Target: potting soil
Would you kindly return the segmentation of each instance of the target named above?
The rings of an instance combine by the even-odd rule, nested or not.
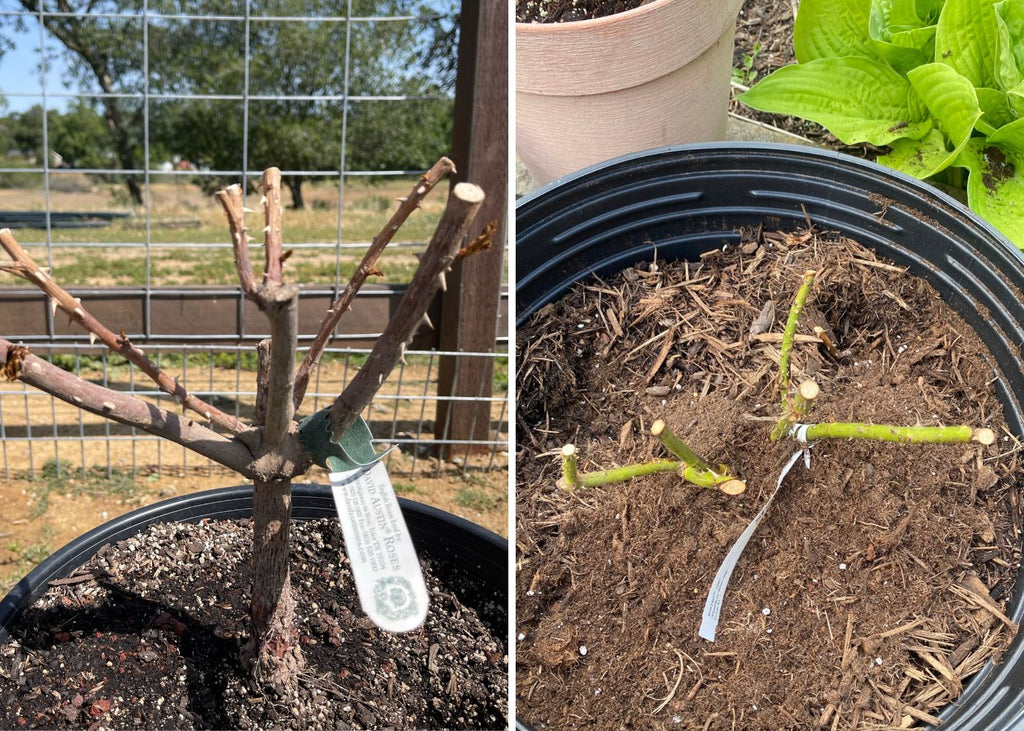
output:
[[[998,657],[1016,630],[1003,613],[1019,561],[1021,522],[1016,484],[1019,443],[1007,433],[992,382],[997,376],[981,341],[928,284],[849,239],[820,232],[775,233],[748,231],[742,245],[690,263],[643,262],[608,280],[591,280],[542,310],[517,336],[517,715],[537,728],[739,728],[743,729],[905,727],[932,722],[987,660]],[[742,556],[728,586],[714,643],[697,637],[708,589],[723,558],[775,486],[780,469],[798,447],[792,439],[772,443],[767,436],[782,412],[778,376],[781,333],[804,271],[817,270],[816,284],[800,321],[791,367],[794,382],[813,376],[822,390],[808,421],[987,426],[997,431],[997,444],[911,445],[851,440],[816,442],[808,469],[798,462]],[[558,489],[561,446],[575,444],[581,472],[671,457],[648,430],[659,417],[710,464],[725,464],[748,485],[738,498],[694,486],[667,472],[598,488]]]
[[[643,4],[644,0],[516,0],[516,22],[567,22],[592,19],[618,13],[638,7]]]
[[[337,519],[294,523],[291,574],[301,648],[307,661],[294,698],[267,693],[241,665],[241,649],[248,637],[248,597],[251,530],[246,521],[208,521],[201,524],[157,524],[135,537],[107,547],[68,579],[57,580],[11,632],[11,641],[0,647],[0,728],[299,728],[504,728],[507,724],[508,663],[504,635],[490,628],[477,612],[462,605],[449,585],[441,585],[427,560],[422,563],[432,605],[423,628],[399,636],[379,631],[359,609]],[[491,628],[503,622],[492,614]]]

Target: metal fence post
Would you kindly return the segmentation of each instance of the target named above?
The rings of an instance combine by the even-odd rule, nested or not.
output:
[[[508,0],[462,3],[452,156],[458,169],[457,179],[481,185],[487,196],[471,235],[476,236],[490,221],[498,221],[491,250],[458,262],[449,276],[447,290],[443,295],[440,328],[441,350],[449,352],[492,352],[495,344],[504,255],[508,169]],[[490,432],[493,358],[461,358],[449,355],[440,358],[438,377],[438,402],[434,435],[439,439],[458,441],[486,441]],[[440,452],[447,457],[459,451],[459,446],[441,445]],[[466,451],[486,451],[487,447],[471,450],[468,444]],[[454,396],[473,400],[445,400]]]

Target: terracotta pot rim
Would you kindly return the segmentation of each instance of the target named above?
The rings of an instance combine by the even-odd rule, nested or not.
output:
[[[671,73],[697,60],[711,47],[727,34],[731,37],[742,0],[656,0],[650,4],[602,18],[562,23],[515,23],[516,91],[550,96],[582,96],[612,92],[641,85]]]

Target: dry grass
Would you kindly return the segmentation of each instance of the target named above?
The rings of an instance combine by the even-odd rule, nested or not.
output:
[[[51,241],[60,244],[102,243],[110,246],[54,248],[49,257],[60,281],[81,286],[139,285],[147,282],[147,233],[146,208],[134,208],[124,200],[124,186],[75,174],[78,184],[68,185],[64,175],[52,178],[65,184],[50,187],[49,205],[52,212],[122,212],[130,215],[100,229],[51,229]],[[150,280],[153,285],[234,284],[236,280],[224,214],[213,196],[207,196],[185,178],[156,175],[150,187],[148,228]],[[305,209],[284,211],[285,244],[319,244],[324,248],[297,250],[290,261],[293,279],[303,283],[333,283],[338,266],[335,245],[339,239],[337,182],[323,181],[304,185]],[[345,181],[340,242],[347,244],[367,243],[380,230],[397,204],[396,199],[407,194],[415,179],[395,177],[381,182]],[[393,247],[381,261],[387,283],[407,282],[416,266],[415,254],[426,244],[446,203],[445,187],[440,185],[400,231],[395,243],[418,244],[413,247]],[[0,210],[45,211],[47,201],[41,177],[28,187],[0,189]],[[14,233],[40,261],[47,259],[45,229],[19,229]],[[340,276],[343,282],[362,253],[361,249],[343,249]],[[250,215],[250,224],[256,235],[262,227],[260,216]],[[15,284],[14,278],[2,277],[0,284]],[[195,244],[219,244],[224,248],[199,247]],[[291,203],[287,188],[283,194],[286,206]],[[261,252],[254,250],[254,260],[259,261]]]

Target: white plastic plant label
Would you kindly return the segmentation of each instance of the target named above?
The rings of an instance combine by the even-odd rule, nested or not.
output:
[[[724,597],[731,575],[748,542],[762,521],[773,502],[786,476],[803,453],[809,466],[809,453],[802,449],[794,453],[781,472],[774,490],[765,503],[736,541],[727,554],[714,579],[704,609],[699,633],[700,637],[711,642],[714,641]]]
[[[390,632],[407,632],[418,628],[425,620],[429,601],[418,558],[387,472],[381,461],[372,465],[348,471],[332,472],[329,476],[360,603],[364,612],[379,627]]]

